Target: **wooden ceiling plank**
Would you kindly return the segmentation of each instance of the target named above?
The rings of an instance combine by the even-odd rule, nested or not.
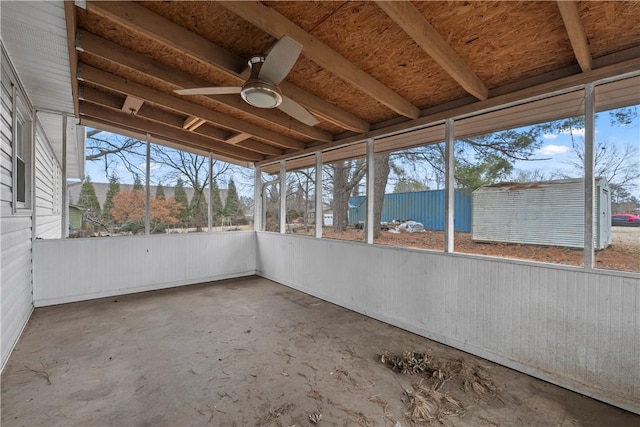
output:
[[[578,62],[583,72],[588,71],[592,69],[592,58],[589,49],[588,41],[586,35],[582,21],[575,1],[562,0],[558,0],[557,4],[561,15],[575,55]]]
[[[251,138],[251,135],[244,133],[238,133],[238,134],[231,136],[225,141],[230,144],[236,144],[247,139]]]
[[[237,145],[262,154],[269,156],[281,155],[285,153],[283,149],[258,141],[251,139],[247,139],[240,143],[235,144]],[[204,126],[195,131],[198,133],[202,133],[203,135],[207,135],[212,130],[216,129],[209,126]],[[225,142],[229,143],[228,138]]]
[[[284,151],[275,147],[269,145],[252,139],[251,139],[240,142],[236,145],[245,148],[264,154],[268,156],[275,156],[284,154]]]
[[[85,85],[81,85],[79,91],[79,98],[82,100],[108,107],[117,110],[122,102],[121,96],[105,92]],[[145,104],[139,111],[137,115],[142,118],[148,119],[154,121],[181,129],[186,129],[183,127],[185,119],[182,116],[162,110],[152,106]],[[229,137],[229,133],[212,127],[208,136],[220,142],[224,142]]]
[[[206,120],[202,119],[198,119],[197,121],[190,126],[188,130],[193,132],[194,131],[206,123]]]
[[[195,77],[161,63],[153,58],[138,53],[104,39],[85,30],[79,30],[76,40],[76,49],[147,75],[148,76],[174,85],[178,88],[207,87],[212,85],[212,83]],[[257,118],[265,120],[297,133],[303,136],[326,142],[333,140],[332,135],[328,132],[304,124],[276,110],[260,109],[250,106],[237,95],[227,96],[209,96],[208,98],[218,103],[235,109]]]
[[[194,116],[190,116],[186,118],[183,123],[182,128],[186,130],[189,130],[190,127],[199,120],[199,118]]]
[[[113,91],[128,95],[132,95],[174,111],[199,117],[219,126],[237,132],[242,132],[250,134],[255,138],[262,139],[279,146],[286,148],[302,149],[306,146],[303,142],[224,114],[213,111],[205,107],[183,100],[178,97],[161,92],[114,75],[82,63],[79,65],[78,78]]]
[[[128,27],[140,32],[147,33],[152,32],[154,38],[169,46],[182,50],[192,58],[215,58],[215,61],[207,61],[212,65],[230,74],[236,74],[241,72],[245,66],[246,60],[224,49],[188,30],[175,24],[169,20],[148,10],[144,7],[128,1],[113,1],[109,2],[95,1],[86,1],[86,7],[88,11],[124,24]]]
[[[121,108],[122,111],[132,115],[136,115],[139,110],[142,106],[145,100],[128,95],[126,98]]]
[[[377,80],[322,42],[273,9],[258,2],[224,2],[220,4],[274,37],[279,39],[286,35],[303,45],[303,54],[321,66],[349,83],[399,114],[414,119],[419,116],[419,109],[404,98],[382,83]]]
[[[408,1],[376,1],[378,6],[457,82],[469,93],[481,100],[487,99],[489,92],[487,87],[477,76],[465,62],[449,45],[425,18],[419,10]]]
[[[243,72],[247,67],[247,60],[227,51],[198,35],[172,22],[133,2],[107,2],[89,1],[87,5],[87,10],[100,16],[105,17],[118,24],[134,30],[159,41],[171,47],[182,51],[193,59],[210,64],[228,75],[237,78],[240,86],[244,81]],[[286,82],[279,85],[283,93],[312,111],[320,114],[331,122],[346,129],[358,132],[364,132],[369,130],[369,123],[298,87]]]
[[[173,127],[130,115],[125,113],[85,101],[80,102],[80,109],[81,115],[85,115],[91,117],[100,118],[115,124],[122,124],[125,126],[138,129],[142,131],[179,140],[191,141],[193,143],[197,143],[213,151],[249,161],[256,161],[264,159],[264,156],[243,148],[221,143],[201,135],[184,131]]]
[[[215,152],[206,147],[199,145],[162,136],[150,135],[150,142],[161,145],[181,150],[187,150],[194,153],[207,156],[211,153],[216,158],[234,164],[246,167],[250,164],[245,160]],[[117,125],[105,120],[98,118],[86,116],[80,116],[80,125],[94,128],[134,138],[141,139],[145,139],[145,132],[138,129],[118,124]]]

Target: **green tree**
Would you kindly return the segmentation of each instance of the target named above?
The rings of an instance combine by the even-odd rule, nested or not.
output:
[[[166,199],[164,189],[162,185],[162,183],[159,183],[156,189],[156,191],[155,198],[159,200],[164,200]]]
[[[95,225],[100,224],[101,212],[100,204],[96,195],[95,188],[91,180],[90,176],[87,176],[82,184],[77,204],[83,208],[85,212],[84,214],[87,220]]]
[[[213,212],[213,218],[215,222],[220,221],[224,215],[224,207],[221,200],[220,190],[216,181],[215,178],[212,182],[212,189],[211,200]]]
[[[111,211],[113,207],[113,197],[119,193],[120,189],[119,179],[113,173],[109,178],[109,186],[107,192],[105,201],[102,212],[102,218],[106,227],[108,228],[112,225],[114,220]]]
[[[201,231],[203,227],[208,224],[208,206],[205,198],[202,191],[194,191],[190,206],[191,219],[195,222],[196,227],[198,231]]]
[[[183,225],[188,223],[190,217],[188,197],[184,188],[184,183],[181,178],[178,178],[176,185],[174,196],[176,202],[180,207],[178,217],[180,221]]]
[[[228,191],[224,209],[225,216],[231,219],[238,219],[243,216],[243,212],[235,184],[232,178],[229,181]]]
[[[144,191],[144,187],[138,174],[135,174],[134,182],[133,187],[133,191]]]

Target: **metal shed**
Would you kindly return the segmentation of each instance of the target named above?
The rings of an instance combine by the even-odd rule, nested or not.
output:
[[[584,179],[564,179],[560,180],[523,183],[503,183],[481,187],[473,192],[473,216],[472,237],[474,241],[503,242],[584,248]],[[608,183],[603,179],[597,179],[594,200],[594,249],[605,249],[611,242],[611,224],[610,219],[611,203]]]

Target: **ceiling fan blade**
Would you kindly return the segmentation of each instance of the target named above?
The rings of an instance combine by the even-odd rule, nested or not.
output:
[[[309,126],[314,126],[320,123],[318,119],[301,105],[289,98],[283,95],[282,103],[277,107],[286,114],[295,119]]]
[[[200,88],[196,88],[175,90],[174,92],[180,95],[208,95],[231,94],[235,94],[240,93],[242,87],[204,87]]]
[[[302,50],[303,46],[291,38],[285,35],[274,45],[266,57],[259,73],[259,78],[277,84],[284,80],[295,64]]]

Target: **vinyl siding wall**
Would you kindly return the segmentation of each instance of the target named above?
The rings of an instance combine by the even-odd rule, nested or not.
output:
[[[1,100],[0,183],[0,318],[1,323],[0,336],[0,362],[3,367],[29,318],[33,307],[32,296],[32,215],[28,212],[12,213],[12,182],[13,172],[12,151],[13,111],[12,84],[17,86],[17,78],[12,72],[7,58],[3,51],[2,58]]]
[[[36,238],[46,239],[61,238],[61,198],[62,184],[61,167],[57,161],[42,129],[38,126],[36,130],[36,155],[35,184]]]

